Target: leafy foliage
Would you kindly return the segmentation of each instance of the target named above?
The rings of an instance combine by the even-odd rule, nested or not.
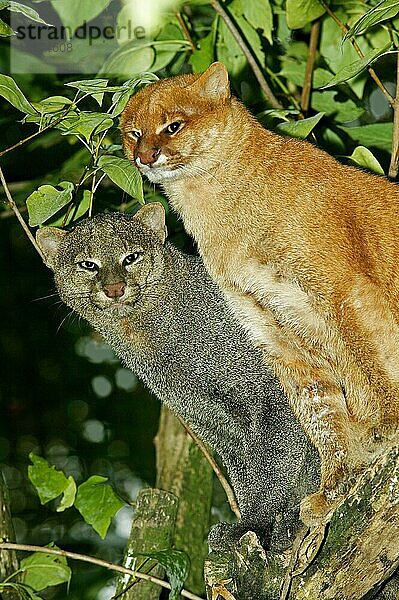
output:
[[[105,537],[112,519],[125,503],[117,496],[110,485],[106,485],[107,478],[96,476],[91,477],[77,488],[73,476],[66,477],[63,472],[57,470],[41,457],[30,454],[33,465],[28,467],[29,478],[36,489],[42,505],[64,494],[57,509],[58,513],[74,505],[84,518],[86,522],[90,524],[101,537]]]

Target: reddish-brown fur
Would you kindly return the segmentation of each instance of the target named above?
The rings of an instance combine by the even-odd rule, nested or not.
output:
[[[202,76],[184,75],[151,84],[132,97],[122,116],[122,127],[125,150],[132,162],[153,154],[153,165],[138,165],[150,180],[161,183],[173,206],[195,238],[208,269],[225,292],[235,312],[278,375],[303,426],[322,456],[322,481],[319,493],[308,498],[301,508],[305,521],[328,510],[346,473],[363,464],[377,442],[393,436],[399,420],[399,187],[383,178],[341,164],[308,142],[281,137],[262,128],[240,102],[230,96],[226,69],[216,62]],[[167,134],[162,128],[173,122],[182,123],[176,132]],[[139,129],[138,140],[132,135]]]

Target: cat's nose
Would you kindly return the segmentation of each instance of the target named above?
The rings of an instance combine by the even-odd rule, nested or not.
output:
[[[124,295],[125,287],[125,283],[121,281],[116,283],[110,284],[103,286],[103,290],[107,297],[112,298],[118,298],[123,296]]]
[[[160,154],[160,149],[158,148],[152,148],[146,151],[138,152],[137,158],[140,159],[141,164],[146,165],[150,165],[156,162]]]

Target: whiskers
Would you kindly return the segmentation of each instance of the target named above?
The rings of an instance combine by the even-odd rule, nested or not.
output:
[[[76,316],[78,316],[76,312],[72,310],[67,313],[67,314],[61,321],[56,331],[56,333],[57,335],[60,331],[65,322],[70,318]]]

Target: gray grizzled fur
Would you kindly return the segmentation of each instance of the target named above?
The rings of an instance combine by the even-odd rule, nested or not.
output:
[[[319,462],[317,453],[309,443],[293,415],[278,383],[255,348],[229,313],[224,299],[209,277],[200,259],[186,255],[165,241],[164,212],[160,204],[149,204],[133,216],[116,213],[101,214],[81,222],[69,233],[53,228],[42,228],[36,237],[49,265],[53,269],[59,294],[65,303],[88,321],[103,337],[128,368],[132,369],[161,401],[185,420],[200,438],[209,444],[219,455],[226,468],[237,498],[242,517],[241,522],[235,525],[219,524],[212,529],[209,540],[212,549],[221,549],[249,529],[254,530],[265,547],[280,549],[288,546],[298,526],[298,507],[301,497],[318,488]],[[127,285],[121,298],[108,298],[103,287],[123,281]],[[76,263],[94,260],[99,266],[98,270],[89,271]],[[134,264],[124,265],[121,260],[127,255]]]

